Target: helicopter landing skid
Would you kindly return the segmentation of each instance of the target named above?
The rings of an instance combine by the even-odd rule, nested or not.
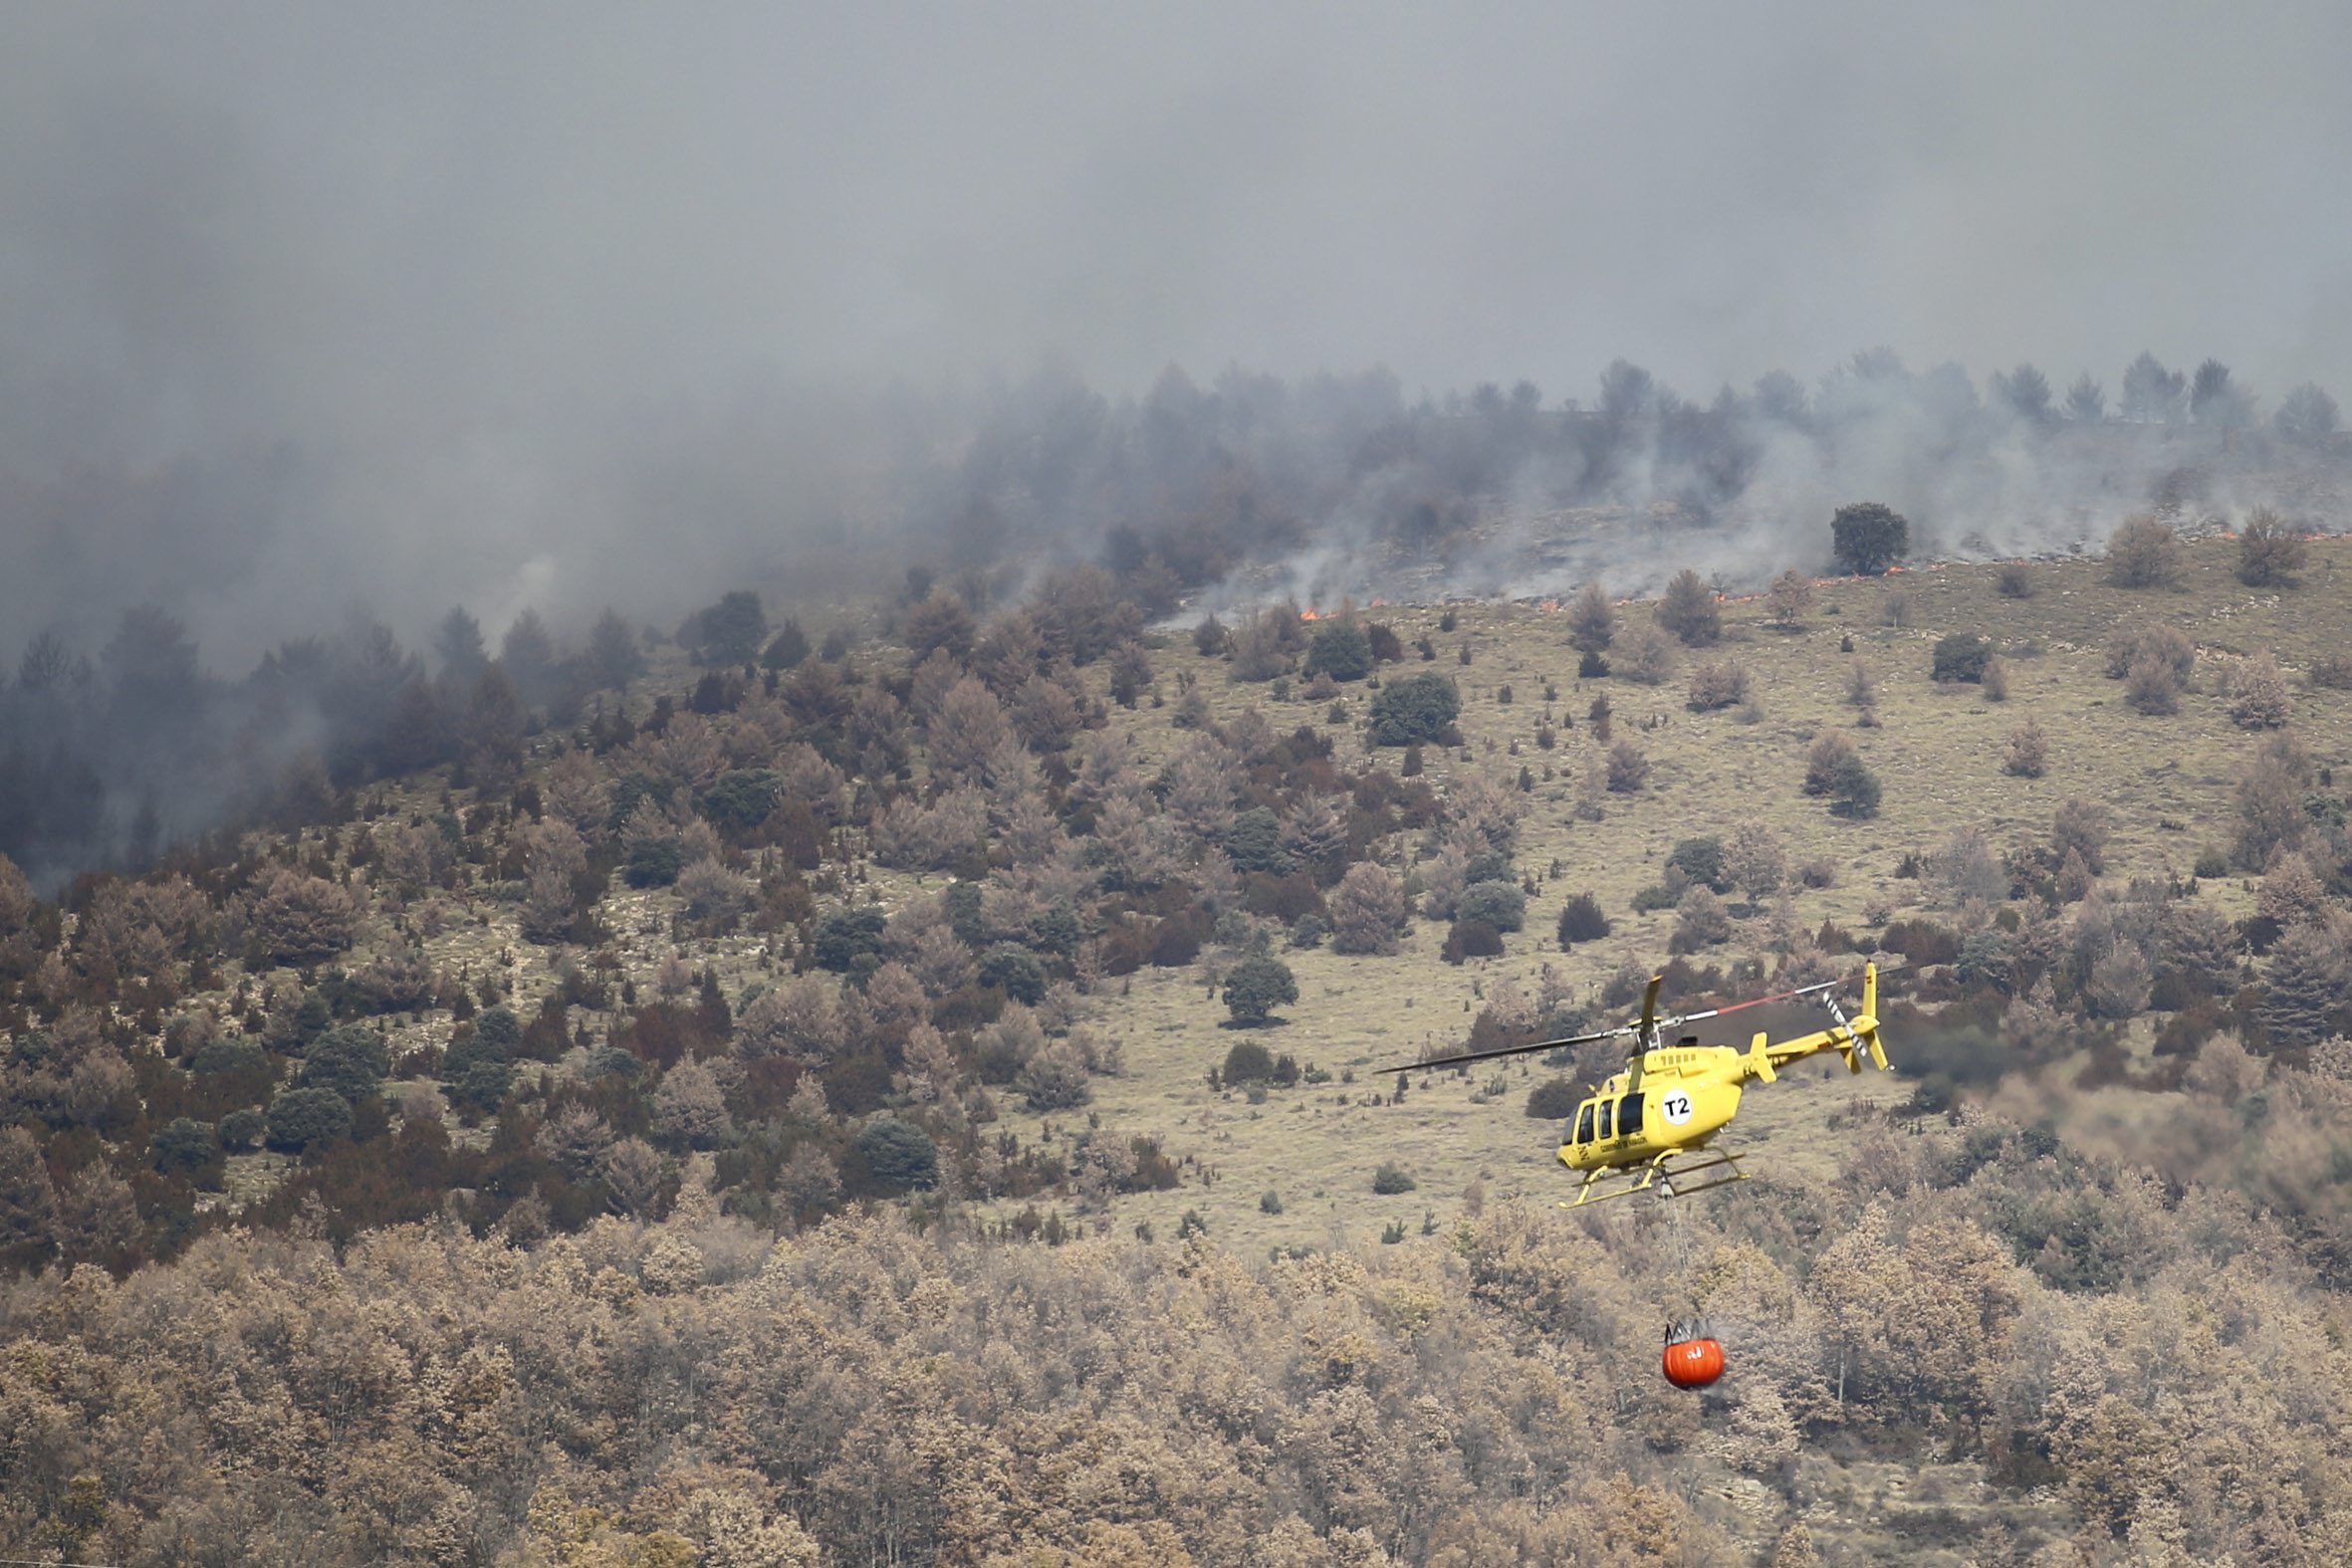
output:
[[[1557,1206],[1570,1209],[1635,1195],[1655,1188],[1662,1198],[1689,1197],[1750,1178],[1730,1151],[1707,1148],[1694,1162],[1675,1167],[1671,1162],[1679,1155],[1694,1151],[1665,1151],[1638,1167],[1605,1168],[1586,1172],[1575,1199]]]

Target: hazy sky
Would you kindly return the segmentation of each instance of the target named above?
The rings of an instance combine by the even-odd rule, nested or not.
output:
[[[304,592],[406,609],[465,595],[490,616],[519,596],[586,591],[565,541],[629,537],[611,496],[631,430],[689,423],[753,389],[843,378],[1020,372],[1053,358],[1110,389],[1138,388],[1172,360],[1205,378],[1231,362],[1286,373],[1386,363],[1415,391],[1529,376],[1552,398],[1588,395],[1601,364],[1624,353],[1694,396],[1782,365],[1807,378],[1868,343],[1984,371],[2030,357],[2060,385],[2086,367],[2109,384],[2143,346],[2178,366],[2217,353],[2269,400],[2306,378],[2352,397],[2351,5],[1899,4],[1808,0],[1774,4],[1448,6],[13,5],[0,31],[0,655],[68,591],[25,524],[88,468],[210,475],[197,500],[123,502],[132,546],[162,527],[151,591],[183,593],[210,646]]]

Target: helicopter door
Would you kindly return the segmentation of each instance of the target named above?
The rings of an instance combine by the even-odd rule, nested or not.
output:
[[[1593,1127],[1595,1111],[1595,1102],[1588,1101],[1583,1104],[1577,1117],[1572,1142],[1579,1144],[1585,1144],[1593,1141]]]
[[[1636,1137],[1642,1132],[1644,1091],[1636,1090],[1624,1096],[1620,1105],[1617,1118],[1617,1129],[1619,1137]]]
[[[1613,1136],[1612,1123],[1615,1106],[1614,1100],[1603,1099],[1598,1103],[1597,1139],[1608,1140]]]

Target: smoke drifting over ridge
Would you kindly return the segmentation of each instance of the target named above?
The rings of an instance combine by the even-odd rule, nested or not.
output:
[[[2037,362],[2061,385],[2085,367],[2109,382],[2142,346],[2177,364],[2218,352],[2273,398],[2301,380],[2352,383],[2352,322],[2326,306],[2352,275],[2352,220],[2327,196],[2352,113],[2332,75],[2352,44],[2352,14],[2321,3],[2240,16],[2140,6],[1889,8],[1819,4],[1475,18],[1298,8],[1116,14],[1078,6],[937,11],[411,7],[384,14],[79,6],[13,13],[0,76],[0,474],[8,511],[0,617],[19,630],[74,602],[164,600],[224,665],[339,617],[356,595],[409,633],[456,600],[495,615],[537,560],[553,609],[577,612],[651,582],[691,602],[707,576],[770,563],[801,532],[859,526],[900,502],[872,477],[896,434],[870,421],[894,380],[923,389],[1056,362],[1114,394],[1139,392],[1172,360],[1204,376],[1233,361],[1285,375],[1386,363],[1411,395],[1528,375],[1556,400],[1622,352],[1698,398],[1782,366],[1809,380],[1861,345],[1890,342],[1917,364]]]
[[[2238,18],[2134,5],[1923,9],[1810,3],[1501,16],[1371,15],[1358,8],[849,10],[406,7],[384,14],[84,5],[12,12],[0,36],[0,661],[47,629],[101,664],[122,610],[154,602],[186,623],[205,666],[234,678],[281,641],[379,619],[414,649],[453,602],[498,634],[527,605],[576,635],[603,602],[664,623],[737,583],[818,589],[877,566],[1201,529],[1350,580],[1464,519],[1416,511],[1464,496],[1499,514],[1673,501],[1708,528],[1708,563],[1733,574],[1815,559],[1827,507],[1865,494],[1906,506],[1947,546],[2051,543],[2134,504],[2172,454],[2091,450],[1960,402],[1951,373],[1819,380],[1863,345],[1891,342],[1915,366],[2039,364],[2058,390],[2086,368],[2116,398],[2123,364],[2143,347],[2182,369],[2220,353],[2271,407],[2306,379],[2352,391],[2352,219],[2332,197],[2352,110],[2335,83],[2352,16],[2319,2]],[[1444,560],[1458,585],[1537,590],[1595,568],[1573,552],[1531,572],[1507,550]],[[1598,369],[1627,353],[1695,401],[1636,400],[1597,442]],[[1799,377],[1806,422],[1770,416],[1756,383],[1778,368]],[[1619,535],[1601,565],[1626,589],[1645,576]]]

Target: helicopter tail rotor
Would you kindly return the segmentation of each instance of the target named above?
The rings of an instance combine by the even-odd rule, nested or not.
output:
[[[1861,1011],[1849,1018],[1831,995],[1824,995],[1824,1002],[1836,1021],[1838,1034],[1843,1036],[1835,1045],[1851,1073],[1862,1071],[1861,1059],[1864,1052],[1880,1070],[1887,1070],[1889,1063],[1881,1043],[1877,1010],[1877,966],[1870,964],[1865,966]]]

